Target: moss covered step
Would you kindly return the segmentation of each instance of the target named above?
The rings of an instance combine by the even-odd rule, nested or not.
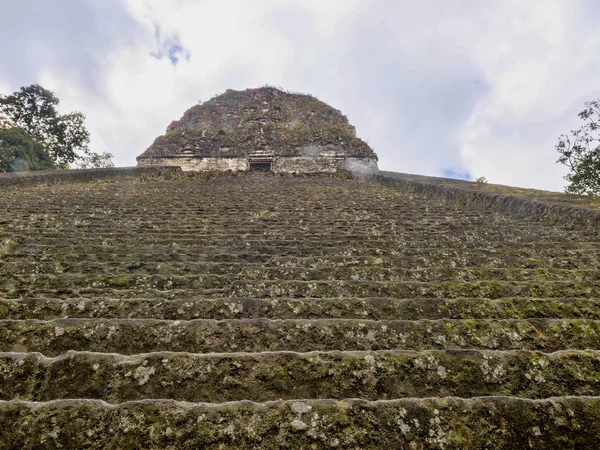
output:
[[[307,319],[330,318],[381,320],[456,319],[489,319],[568,318],[600,319],[600,299],[572,298],[534,298],[520,297],[495,299],[471,298],[445,299],[419,298],[398,299],[386,297],[378,298],[232,298],[197,298],[173,300],[162,298],[109,298],[105,297],[79,298],[40,298],[0,299],[0,319],[35,319],[48,320],[62,318],[140,318],[173,320],[258,318],[285,319],[303,318]]]
[[[546,297],[550,298],[567,297],[595,298],[600,296],[600,283],[595,281],[579,282],[573,280],[564,282],[549,282],[545,281],[529,282],[497,281],[459,282],[452,281],[440,282],[400,282],[326,281],[234,281],[231,286],[231,297],[271,298],[280,297],[294,297],[298,298],[307,297],[319,298],[332,297],[373,297],[386,296],[398,298],[418,297],[443,298],[477,297],[482,298],[523,297]]]
[[[422,229],[409,232],[402,232],[385,229],[378,230],[368,223],[355,223],[352,229],[345,230],[336,228],[330,224],[307,220],[300,223],[294,222],[292,218],[282,218],[281,222],[293,221],[289,228],[282,228],[279,222],[270,226],[258,224],[254,227],[249,227],[244,219],[239,219],[239,228],[232,228],[230,224],[226,234],[218,229],[219,224],[211,223],[212,230],[208,229],[201,232],[183,229],[176,233],[163,231],[158,225],[153,231],[138,230],[134,235],[129,227],[122,225],[122,230],[118,225],[102,233],[86,227],[68,227],[75,233],[69,236],[61,235],[60,231],[66,224],[40,231],[39,238],[35,240],[44,245],[81,245],[104,241],[108,244],[135,240],[136,236],[142,239],[143,245],[149,245],[162,238],[168,241],[194,245],[214,245],[219,244],[238,245],[243,242],[258,243],[262,239],[270,238],[279,245],[297,242],[304,240],[311,243],[330,242],[336,236],[342,243],[355,242],[376,243],[387,240],[395,245],[413,246],[420,245],[440,246],[444,244],[465,246],[480,245],[497,245],[503,241],[510,246],[521,244],[528,246],[538,246],[550,243],[565,245],[581,242],[585,245],[598,240],[592,236],[572,231],[544,233],[535,229],[523,228],[499,224],[493,233],[473,229],[472,225],[466,227],[466,231],[447,229],[436,229],[423,223]],[[9,233],[2,232],[3,237],[18,237],[27,239],[32,235],[30,230],[10,230]]]
[[[237,402],[222,404],[198,404],[162,400],[130,402],[115,406],[96,400],[64,400],[36,403],[18,401],[0,402],[0,441],[9,449],[58,448],[128,448],[229,449],[250,448],[271,449],[294,448],[337,448],[352,449],[413,448],[422,450],[459,449],[473,450],[487,448],[511,450],[515,449],[554,450],[559,448],[588,449],[600,448],[600,399],[596,397],[558,397],[550,399],[536,400],[507,397],[484,397],[470,399],[450,398],[404,399],[385,401],[343,400],[313,400],[265,402],[261,403]]]
[[[364,251],[380,249],[388,249],[398,252],[408,252],[418,250],[433,251],[437,249],[466,251],[478,249],[503,253],[514,251],[525,254],[537,254],[549,250],[553,252],[562,251],[566,252],[591,250],[598,252],[598,242],[543,241],[532,243],[517,243],[511,244],[505,241],[466,242],[460,237],[449,240],[440,238],[423,241],[413,239],[396,241],[388,237],[375,240],[359,240],[352,238],[345,239],[341,236],[319,240],[280,240],[272,236],[265,236],[258,239],[245,239],[237,238],[230,240],[168,239],[167,236],[158,235],[147,239],[140,235],[136,241],[133,237],[129,240],[97,237],[87,240],[77,237],[70,239],[62,237],[54,239],[36,239],[34,244],[27,242],[15,247],[15,250],[26,249],[35,249],[39,251],[52,252],[62,248],[99,252],[106,251],[115,246],[132,253],[139,249],[171,249],[179,247],[191,249],[195,249],[200,253],[213,253],[219,249],[227,248],[233,251],[251,249],[269,253],[276,249],[280,251],[286,250],[290,253],[297,253],[304,250],[317,251],[321,246],[323,251],[334,249],[358,247]]]
[[[199,254],[186,249],[173,249],[158,251],[138,252],[131,254],[120,252],[115,247],[101,253],[79,252],[74,249],[64,249],[62,253],[51,254],[35,253],[20,253],[4,255],[3,261],[13,262],[38,263],[51,262],[60,264],[64,263],[113,262],[118,262],[134,265],[144,261],[150,261],[162,263],[173,262],[197,262],[210,264],[233,263],[242,263],[259,264],[271,260],[274,255],[262,255],[254,251],[250,252],[229,253],[224,249],[213,254]]]
[[[590,256],[586,258],[541,258],[543,259],[508,257],[482,257],[470,259],[463,257],[457,258],[440,256],[433,259],[421,257],[369,257],[363,258],[336,256],[322,257],[263,257],[258,262],[240,261],[205,261],[192,254],[179,253],[175,254],[154,254],[138,255],[140,261],[131,261],[131,256],[114,254],[88,255],[87,259],[72,260],[67,258],[49,260],[34,257],[26,259],[19,257],[5,257],[0,268],[0,275],[27,275],[39,273],[76,273],[105,274],[120,273],[177,274],[199,273],[219,275],[237,274],[244,268],[250,269],[264,267],[302,269],[336,269],[341,270],[357,268],[374,268],[409,270],[429,268],[511,269],[592,270],[600,270],[600,260]]]
[[[278,192],[261,193],[263,202],[270,198],[270,205],[248,202],[244,198],[252,195],[252,181],[245,180],[246,192],[234,193],[220,191],[218,195],[229,197],[207,208],[207,201],[216,199],[196,196],[189,202],[177,202],[166,193],[167,188],[171,194],[173,185],[165,186],[153,193],[149,193],[135,200],[146,204],[128,204],[118,199],[106,205],[100,196],[90,199],[72,192],[63,193],[77,209],[69,209],[54,196],[50,196],[45,203],[40,203],[30,189],[23,191],[22,205],[10,204],[11,217],[3,220],[0,225],[10,227],[15,219],[24,226],[34,224],[43,228],[48,228],[57,223],[66,223],[74,227],[88,226],[109,228],[110,220],[118,214],[126,223],[142,231],[156,230],[157,224],[169,230],[188,230],[198,232],[206,230],[209,223],[220,224],[219,231],[227,231],[238,226],[240,222],[228,222],[222,212],[225,208],[238,218],[243,214],[250,228],[258,224],[273,225],[277,219],[296,218],[300,220],[317,220],[337,228],[352,229],[351,225],[366,223],[372,225],[375,230],[414,231],[422,223],[427,223],[433,229],[463,230],[478,227],[484,232],[493,232],[493,225],[511,224],[521,228],[547,230],[551,233],[560,233],[552,223],[521,217],[513,217],[484,210],[477,207],[455,205],[447,201],[433,201],[425,196],[419,196],[407,201],[402,190],[389,190],[400,201],[362,198],[351,204],[346,193],[329,193],[329,204],[325,205],[314,198],[283,199]],[[169,208],[159,209],[152,200],[168,200]],[[578,233],[589,233],[588,230],[570,226]],[[273,182],[272,188],[281,188],[281,183]],[[146,214],[150,209],[154,214],[155,220]],[[86,189],[85,183],[72,188]],[[307,197],[315,195],[308,188]],[[219,187],[226,190],[226,186]]]
[[[24,320],[0,320],[0,351],[39,352],[49,356],[56,356],[71,350],[131,354],[161,351],[204,353],[280,351],[387,350],[470,349],[512,350],[520,349],[550,352],[569,349],[600,349],[600,321],[587,319],[459,320],[374,321],[351,319],[285,319],[279,320],[259,319],[205,320],[177,321],[144,319],[59,319],[50,321]]]
[[[165,245],[160,245],[150,248],[141,248],[132,243],[111,247],[98,245],[82,247],[76,246],[64,247],[60,246],[54,247],[31,245],[27,250],[19,246],[14,255],[20,258],[42,258],[46,260],[65,261],[84,261],[86,255],[95,255],[92,260],[122,259],[130,262],[143,261],[145,255],[163,255],[183,253],[182,258],[191,258],[197,261],[241,261],[256,262],[281,257],[319,257],[392,258],[425,258],[434,261],[438,258],[453,258],[459,260],[480,260],[514,258],[538,259],[543,258],[591,258],[597,260],[599,256],[597,248],[580,248],[564,250],[559,248],[537,249],[514,247],[516,248],[492,249],[483,247],[463,250],[448,248],[407,248],[382,246],[378,247],[350,246],[314,246],[274,247],[270,245],[232,249],[221,246],[190,248]]]
[[[431,226],[423,229],[406,229],[394,227],[383,228],[373,221],[363,221],[355,223],[326,221],[315,221],[313,216],[310,221],[295,224],[287,229],[281,227],[277,220],[272,225],[262,224],[249,224],[246,218],[221,223],[217,220],[210,221],[213,231],[207,227],[197,228],[180,226],[173,228],[172,222],[162,223],[158,220],[145,228],[121,222],[111,227],[112,221],[100,226],[87,223],[71,226],[77,234],[70,236],[63,236],[54,224],[44,225],[36,224],[36,241],[49,244],[59,239],[61,243],[73,242],[78,243],[105,239],[126,241],[142,237],[146,240],[152,241],[159,237],[175,242],[190,242],[210,245],[248,240],[257,241],[262,238],[269,237],[280,243],[302,241],[318,242],[329,241],[334,237],[346,241],[380,241],[387,238],[391,242],[412,245],[423,242],[484,244],[503,241],[510,245],[521,243],[532,245],[539,242],[584,242],[598,240],[588,234],[571,230],[561,230],[529,226],[499,226],[487,228],[483,223],[474,231],[472,223],[463,225],[463,230],[459,229],[456,223],[452,228]],[[22,231],[12,235],[25,237],[28,233]],[[233,224],[238,223],[237,229]]]
[[[247,262],[251,263],[272,260],[306,259],[310,258],[317,259],[330,258],[335,259],[396,260],[421,259],[436,265],[437,260],[473,261],[479,262],[524,259],[530,264],[538,259],[574,259],[583,258],[597,262],[600,257],[597,249],[579,249],[571,250],[549,249],[542,251],[508,247],[500,251],[483,247],[478,249],[461,251],[453,249],[376,248],[349,247],[327,248],[306,248],[291,252],[284,248],[274,253],[275,249],[268,246],[269,252],[261,252],[261,248],[227,249],[219,246],[196,249],[174,246],[146,248],[139,248],[132,245],[127,248],[97,246],[93,248],[85,248],[76,246],[39,248],[35,246],[24,247],[24,246],[13,247],[3,254],[3,260],[18,260],[69,262],[78,261],[121,261],[132,263],[139,261],[152,261]]]
[[[170,300],[180,299],[223,298],[346,298],[388,297],[400,299],[405,298],[455,299],[460,298],[478,298],[495,299],[508,297],[583,298],[593,299],[600,297],[597,282],[514,282],[510,281],[456,282],[390,282],[328,281],[233,281],[230,288],[209,288],[193,289],[185,286],[177,287],[170,286],[168,278],[160,281],[166,283],[163,287],[156,281],[149,277],[146,285],[131,287],[124,285],[97,287],[58,285],[52,288],[41,289],[25,287],[21,289],[14,285],[6,283],[0,288],[0,298],[12,299],[34,297],[57,298],[64,299],[78,297],[83,300],[100,297],[105,297],[117,299],[150,298]]]
[[[0,278],[0,291],[5,286],[9,286],[13,289],[26,289],[30,288],[43,289],[78,288],[84,287],[95,288],[128,289],[157,289],[161,290],[176,289],[189,289],[193,290],[212,289],[222,289],[229,288],[232,280],[228,277],[209,274],[179,275],[133,274],[116,274],[112,275],[92,274],[69,274],[37,274],[26,276],[20,276],[16,275],[9,279]]]
[[[118,299],[145,298],[151,298],[167,300],[182,299],[221,298],[229,298],[229,289],[174,289],[162,290],[151,288],[141,288],[133,289],[125,288],[121,289],[107,288],[88,288],[84,287],[76,288],[63,287],[52,289],[17,289],[8,285],[4,290],[0,291],[0,298],[15,299],[37,297],[61,299],[65,299],[78,297],[82,300],[96,298],[100,297]]]
[[[0,352],[0,368],[0,397],[49,401],[40,403],[0,402],[0,447],[128,448],[328,448],[599,448],[600,397],[593,397],[600,387],[600,268],[599,237],[596,232],[499,214],[483,208],[352,179],[236,176],[221,177],[180,174],[171,177],[25,187],[1,196],[0,235]],[[148,399],[144,402],[110,405],[93,401],[50,401],[64,397],[93,397],[116,403],[130,399]],[[335,397],[342,401],[296,400],[308,397]],[[153,397],[187,400],[192,403],[147,400]],[[432,399],[385,400],[393,397],[438,397]],[[246,398],[262,403],[222,403]],[[264,403],[279,397],[297,401]],[[342,400],[360,396],[373,401]],[[550,400],[528,400],[562,395]]]
[[[357,398],[380,400],[399,398],[455,396],[459,397],[496,396],[502,395],[531,398],[543,398],[561,396],[596,396],[600,394],[600,351],[565,351],[553,353],[455,350],[451,351],[403,352],[321,352],[301,353],[279,352],[218,354],[154,353],[130,356],[83,352],[71,352],[51,359],[38,353],[0,353],[0,400],[46,401],[65,398],[92,398],[114,403],[151,398],[165,398],[193,402],[223,402],[241,400],[261,401],[306,398]]]
[[[26,276],[30,277],[40,274],[50,274],[54,275],[67,274],[108,275],[120,274],[173,275],[201,274],[208,275],[238,275],[244,268],[257,267],[263,266],[255,263],[229,262],[220,263],[216,262],[188,261],[184,262],[174,261],[153,261],[150,257],[137,262],[113,260],[99,261],[95,260],[89,261],[40,261],[24,260],[20,258],[11,260],[6,259],[0,269],[0,276]]]
[[[136,237],[140,240],[140,247],[156,245],[157,241],[191,247],[221,245],[236,247],[244,245],[259,246],[268,239],[276,246],[292,245],[302,242],[314,244],[330,243],[336,240],[342,245],[358,244],[376,246],[387,241],[390,245],[404,247],[428,247],[435,248],[443,246],[468,249],[478,246],[499,247],[503,244],[508,247],[522,245],[526,247],[543,248],[553,244],[560,248],[589,247],[596,241],[586,236],[562,236],[552,235],[542,239],[538,236],[524,237],[514,237],[519,231],[508,226],[503,233],[493,237],[478,236],[475,239],[457,232],[447,231],[426,236],[427,232],[402,235],[390,235],[390,233],[372,234],[354,234],[333,232],[329,229],[317,230],[310,234],[306,233],[301,229],[295,230],[288,235],[283,235],[277,228],[267,232],[263,227],[253,232],[244,227],[237,231],[233,230],[231,235],[216,235],[196,236],[192,233],[181,235],[169,235],[158,230],[154,233],[138,233],[129,237],[115,228],[110,233],[96,234],[87,230],[73,230],[74,234],[68,238],[60,234],[60,229],[44,236],[36,237],[35,241],[38,245],[49,246],[61,246],[77,245],[82,247],[102,243],[106,246],[135,241]],[[29,240],[30,233],[12,233],[5,238]]]
[[[15,229],[19,231],[29,231],[32,225],[49,234],[60,225],[67,225],[72,228],[89,230],[99,234],[112,232],[118,228],[129,234],[135,230],[141,233],[153,233],[161,229],[174,234],[187,232],[200,235],[213,231],[224,235],[244,230],[255,232],[277,230],[280,235],[299,229],[308,234],[327,225],[325,232],[338,231],[344,233],[366,232],[370,234],[406,234],[417,233],[422,225],[428,225],[424,230],[427,235],[442,231],[450,231],[472,237],[494,235],[504,226],[513,227],[525,236],[536,234],[543,238],[550,236],[560,236],[569,239],[567,231],[572,231],[571,236],[594,236],[589,231],[575,228],[559,229],[550,224],[533,220],[514,218],[473,209],[454,208],[447,203],[441,202],[426,206],[416,204],[392,205],[379,205],[373,202],[369,207],[340,208],[331,206],[317,209],[318,203],[305,204],[293,209],[283,209],[282,198],[273,198],[271,203],[282,207],[276,210],[264,209],[262,205],[246,204],[242,206],[235,205],[235,197],[228,198],[229,204],[220,204],[210,210],[187,204],[179,204],[169,199],[169,208],[164,210],[157,209],[155,204],[139,208],[134,205],[119,205],[119,210],[102,211],[102,207],[95,205],[97,199],[87,200],[92,206],[82,205],[82,198],[75,195],[69,199],[72,205],[80,206],[75,210],[56,206],[32,204],[18,210],[11,206],[11,217],[0,219],[3,229]],[[278,227],[280,221],[294,219],[286,229]],[[116,216],[120,218],[115,227],[111,227],[111,222]],[[302,228],[308,221],[315,226],[308,229]],[[426,198],[420,198],[422,202],[428,203]],[[153,213],[152,217],[148,216],[149,209]],[[204,197],[196,201],[208,201]],[[231,216],[222,212],[226,209]]]
[[[311,269],[305,268],[274,267],[252,267],[242,270],[238,278],[248,280],[349,280],[372,281],[420,281],[424,282],[447,281],[462,281],[466,282],[485,281],[586,281],[600,281],[600,270],[592,269],[569,270],[559,269],[528,269],[490,268],[457,268],[449,267],[409,269],[397,268],[363,267],[358,266],[350,267],[338,267]]]
[[[260,237],[255,234],[245,236],[242,230],[237,236],[216,236],[201,238],[193,236],[181,237],[172,237],[162,233],[154,235],[140,235],[128,237],[113,233],[109,236],[85,235],[79,234],[72,236],[36,237],[35,244],[38,248],[77,246],[81,248],[112,247],[134,243],[138,248],[157,247],[170,247],[177,246],[191,248],[201,248],[219,246],[235,249],[254,248],[283,248],[288,247],[293,250],[300,246],[315,247],[321,246],[325,247],[358,246],[369,248],[390,247],[396,249],[424,248],[429,249],[441,248],[467,250],[483,247],[487,249],[502,249],[514,247],[521,249],[542,251],[549,248],[554,250],[597,249],[598,241],[574,241],[552,240],[528,242],[511,242],[501,235],[497,240],[468,241],[462,236],[436,236],[423,240],[422,237],[412,236],[401,238],[389,236],[322,236],[311,238],[298,232],[295,238],[285,239],[275,235],[264,234]],[[513,230],[508,229],[506,234],[513,234]]]
[[[5,285],[9,285],[14,289],[26,289],[30,288],[47,289],[90,287],[94,288],[135,289],[153,288],[162,290],[171,289],[226,289],[236,280],[342,281],[439,282],[453,281],[458,282],[514,281],[519,282],[572,282],[587,283],[594,287],[600,279],[600,270],[524,269],[503,269],[447,268],[423,269],[391,269],[375,267],[331,268],[314,269],[290,268],[254,267],[224,275],[217,275],[202,273],[180,275],[175,273],[122,273],[118,274],[76,273],[38,273],[27,275],[22,275],[16,272],[11,276],[0,276],[0,291]]]
[[[315,269],[324,268],[332,268],[373,267],[410,269],[431,268],[474,268],[541,269],[565,269],[570,270],[577,269],[590,270],[600,268],[600,260],[591,254],[586,257],[570,258],[566,257],[556,258],[526,258],[509,256],[487,255],[470,255],[452,256],[436,255],[435,258],[417,257],[348,257],[331,255],[325,258],[320,256],[308,257],[272,257],[263,265],[271,267],[298,267]]]

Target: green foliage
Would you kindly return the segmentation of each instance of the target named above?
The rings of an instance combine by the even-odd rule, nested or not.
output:
[[[488,180],[483,176],[476,178],[475,182],[478,183],[483,184],[488,183]]]
[[[557,162],[566,165],[571,171],[564,177],[569,183],[564,191],[570,193],[600,196],[600,99],[585,103],[585,109],[578,115],[585,122],[578,130],[571,130],[569,134],[560,136],[556,148],[560,155]]]
[[[85,117],[80,111],[62,115],[58,112],[57,107],[59,100],[52,92],[36,84],[21,88],[19,91],[7,96],[0,96],[0,113],[4,114],[17,126],[23,129],[44,147],[57,165],[64,166],[72,163],[79,158],[78,152],[88,153],[89,133],[84,125]]]
[[[33,170],[44,170],[55,169],[56,167],[52,159],[43,146],[22,129],[17,127],[5,129],[0,129],[0,172],[11,172]]]
[[[78,162],[77,167],[81,169],[106,168],[115,167],[112,160],[113,156],[110,152],[97,153],[87,152]]]

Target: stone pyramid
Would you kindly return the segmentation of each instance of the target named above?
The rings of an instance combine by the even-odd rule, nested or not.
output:
[[[341,170],[372,172],[377,170],[377,156],[367,144],[356,136],[356,130],[341,112],[309,95],[287,92],[271,87],[240,91],[230,90],[208,101],[187,110],[181,119],[170,124],[165,135],[159,136],[151,146],[137,158],[138,166],[167,165],[178,165],[184,170],[205,171],[235,171],[256,170],[283,173],[334,172]]]
[[[0,178],[0,449],[67,448],[277,449],[281,448],[400,449],[600,449],[600,207],[592,198],[382,172],[366,178],[342,173],[316,176],[274,176],[266,174],[189,173],[171,169],[140,168]]]

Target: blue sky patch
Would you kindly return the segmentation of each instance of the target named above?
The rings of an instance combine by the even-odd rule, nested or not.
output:
[[[157,50],[151,52],[151,56],[157,59],[161,59],[168,58],[174,67],[182,60],[189,61],[192,53],[183,47],[178,36],[174,35],[164,38],[159,26],[155,26],[155,38]]]
[[[471,181],[473,179],[472,176],[469,171],[458,171],[454,169],[450,168],[448,168],[443,170],[442,175],[443,177],[448,178],[463,180]]]

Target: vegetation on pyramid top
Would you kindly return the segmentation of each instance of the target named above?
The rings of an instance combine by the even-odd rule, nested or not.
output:
[[[182,153],[193,153],[199,157],[243,157],[254,151],[269,151],[278,156],[318,156],[325,152],[333,152],[339,155],[377,160],[377,156],[367,143],[356,137],[356,130],[342,113],[310,95],[288,92],[272,87],[263,87],[241,91],[230,90],[186,111],[181,119],[172,122],[168,127],[165,135],[159,137],[139,158],[175,156]]]

